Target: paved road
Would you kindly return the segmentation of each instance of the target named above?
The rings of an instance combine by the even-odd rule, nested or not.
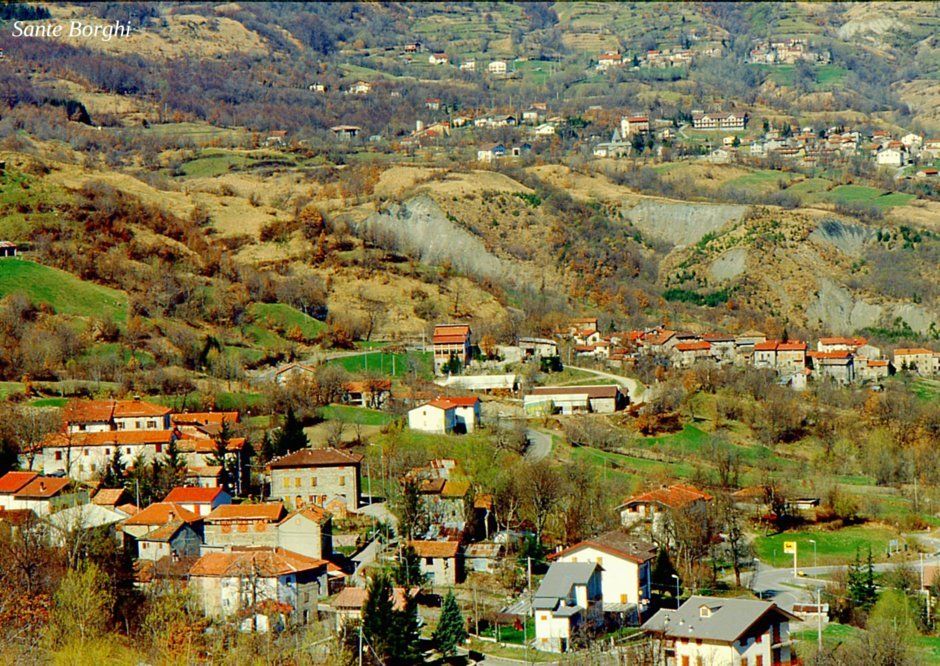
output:
[[[552,448],[552,438],[550,434],[530,428],[526,429],[526,435],[528,442],[528,446],[525,452],[525,458],[531,462],[537,462],[544,459],[550,455]]]
[[[615,380],[621,387],[626,389],[632,403],[641,403],[644,395],[646,391],[646,387],[636,380],[628,377],[594,369],[571,365],[564,366],[570,368],[579,370],[602,377]]]
[[[825,587],[826,581],[812,577],[827,574],[843,568],[844,564],[836,566],[798,567],[806,576],[795,577],[792,568],[771,568],[762,566],[752,574],[749,587],[766,599],[771,600],[789,611],[795,603],[815,603],[815,590],[820,587]],[[873,568],[878,572],[888,571],[899,564],[902,560],[892,562],[876,563]],[[940,556],[933,555],[924,559],[924,566],[940,564]],[[920,560],[911,560],[907,563],[914,568],[915,572],[920,572]]]

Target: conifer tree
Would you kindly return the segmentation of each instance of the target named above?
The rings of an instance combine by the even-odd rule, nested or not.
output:
[[[303,429],[303,424],[296,416],[292,408],[289,407],[283,425],[275,437],[273,449],[276,456],[283,456],[308,447],[308,439]]]
[[[455,653],[458,646],[464,642],[468,636],[463,616],[460,610],[452,590],[445,598],[443,603],[439,622],[432,637],[433,642],[439,651],[445,656],[449,656]]]

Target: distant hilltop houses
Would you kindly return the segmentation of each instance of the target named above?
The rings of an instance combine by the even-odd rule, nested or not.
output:
[[[830,64],[832,55],[827,50],[815,49],[804,39],[798,38],[791,38],[784,40],[773,40],[757,44],[748,54],[748,62],[756,64],[785,65],[791,65],[801,61],[816,64]]]

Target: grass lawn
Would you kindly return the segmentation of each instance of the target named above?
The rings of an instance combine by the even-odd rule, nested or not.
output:
[[[5,398],[14,393],[19,393],[23,392],[25,385],[21,382],[9,381],[0,382],[0,398]]]
[[[155,358],[152,353],[136,350],[132,350],[118,343],[101,343],[95,345],[89,349],[85,356],[88,358],[113,358],[119,360],[122,364],[126,364],[133,356],[140,365],[145,368],[153,367],[156,363]]]
[[[414,367],[421,376],[430,377],[433,372],[432,360],[429,352],[390,353],[384,352],[370,352],[364,354],[342,357],[330,360],[329,363],[334,363],[340,365],[349,372],[355,374],[366,372],[376,372],[382,375],[397,377],[406,376]]]
[[[809,540],[814,538],[817,543],[819,565],[830,565],[847,564],[853,561],[857,550],[864,561],[870,545],[874,559],[881,559],[887,547],[888,541],[898,537],[894,531],[883,527],[865,525],[848,527],[835,531],[798,531],[758,537],[753,541],[757,555],[763,563],[776,567],[792,566],[792,555],[783,554],[783,541],[796,541],[798,545],[798,567],[808,567],[813,565],[813,547]]]
[[[826,194],[825,199],[834,202],[859,203],[874,205],[884,208],[905,205],[916,198],[914,195],[894,192],[889,193],[877,188],[861,185],[843,185],[835,188]]]
[[[305,339],[311,339],[318,335],[325,327],[324,323],[288,305],[279,303],[255,303],[248,307],[249,314],[253,316],[260,325],[273,330],[286,333],[296,328]]]
[[[788,183],[794,179],[794,175],[785,172],[772,170],[756,170],[746,175],[737,177],[724,184],[727,186],[737,188],[752,190],[758,190],[764,192],[772,192],[778,190],[778,182],[783,181]]]
[[[59,408],[63,407],[67,404],[68,400],[67,398],[40,398],[29,401],[28,405],[35,407],[54,407]]]
[[[823,628],[823,641],[826,646],[833,647],[838,644],[843,643],[857,636],[862,630],[853,626],[840,624],[832,621]],[[796,640],[807,642],[815,642],[817,639],[817,633],[815,628],[792,633],[792,637]]]
[[[60,270],[18,258],[5,258],[0,261],[0,297],[13,293],[22,292],[28,296],[35,302],[48,304],[58,313],[100,318],[109,316],[116,322],[126,321],[128,304],[127,295],[120,291],[81,280],[73,275]]]
[[[532,638],[535,634],[535,624],[534,619],[530,618],[526,623],[525,634],[522,629],[517,629],[511,625],[499,625],[497,634],[497,627],[491,627],[480,632],[482,636],[490,638],[495,638],[501,642],[510,643],[523,644],[525,636]]]
[[[365,425],[372,425],[379,426],[384,425],[394,420],[394,417],[390,414],[376,410],[353,406],[343,405],[328,405],[320,409],[320,413],[323,418],[327,420],[337,420],[346,423]]]
[[[491,642],[472,638],[469,645],[469,649],[494,657],[514,660],[521,663],[527,658],[529,662],[535,663],[544,662],[555,662],[560,658],[558,654],[545,652],[541,652],[531,648],[527,651],[522,647],[514,647],[504,646]]]
[[[912,385],[912,391],[921,399],[927,401],[933,401],[940,400],[940,381],[926,378],[917,378]]]

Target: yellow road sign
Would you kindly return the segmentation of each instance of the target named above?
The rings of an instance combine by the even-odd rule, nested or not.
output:
[[[793,541],[785,541],[783,544],[783,552],[786,554],[797,554],[797,542]]]

